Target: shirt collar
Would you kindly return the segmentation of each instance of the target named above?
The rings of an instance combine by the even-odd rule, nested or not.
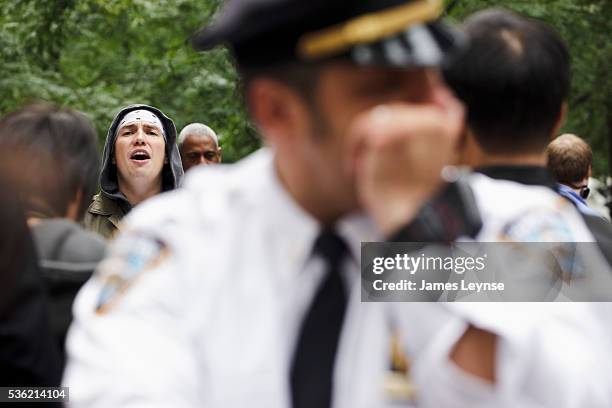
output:
[[[552,189],[556,189],[556,184],[546,167],[533,165],[497,165],[495,166],[486,166],[474,169],[476,171],[494,179],[510,180],[522,184],[529,185],[544,186]]]
[[[266,216],[264,230],[270,232],[262,239],[270,239],[271,249],[275,255],[279,254],[278,264],[280,272],[290,278],[302,270],[303,266],[311,255],[313,243],[319,231],[319,226],[316,220],[296,203],[282,184],[280,180],[275,167],[273,150],[265,147],[261,152],[267,156],[263,173],[263,194],[267,197],[264,212]]]
[[[265,183],[265,190],[268,196],[266,212],[267,216],[266,222],[272,227],[274,233],[270,234],[276,241],[273,245],[278,254],[283,254],[287,264],[285,270],[289,273],[300,273],[311,256],[314,243],[321,229],[319,222],[296,203],[279,179],[274,162],[274,153],[270,150],[266,149],[269,155],[264,173]],[[360,261],[361,243],[379,240],[380,235],[371,219],[362,213],[354,213],[341,218],[336,224],[336,232],[346,241],[351,256],[358,265]]]
[[[566,195],[571,195],[575,200],[585,205],[587,205],[586,201],[577,193],[569,186],[559,183],[558,182],[557,187],[559,191],[568,194]]]
[[[382,240],[377,228],[371,218],[360,212],[347,215],[338,221],[336,229],[338,234],[346,241],[352,256],[359,265],[360,262],[362,242],[373,242]]]

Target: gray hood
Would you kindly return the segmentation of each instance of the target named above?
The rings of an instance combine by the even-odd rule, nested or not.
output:
[[[172,190],[180,186],[184,174],[179,152],[176,142],[177,135],[175,126],[172,120],[165,115],[162,111],[154,107],[143,104],[135,104],[124,108],[116,115],[108,131],[104,147],[102,163],[102,169],[100,175],[100,189],[102,194],[115,201],[127,212],[132,208],[124,195],[119,191],[118,186],[116,165],[112,163],[117,128],[122,118],[129,112],[140,109],[145,109],[150,111],[157,115],[162,123],[166,137],[165,151],[169,162],[165,164],[162,170],[162,191],[167,191]]]

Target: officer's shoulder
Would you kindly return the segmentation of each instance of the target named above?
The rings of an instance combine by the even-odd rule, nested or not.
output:
[[[225,194],[239,194],[243,195],[248,192],[267,170],[272,162],[272,153],[269,149],[263,148],[253,153],[241,160],[233,164],[228,165],[224,164],[218,165],[202,166],[192,169],[187,175],[183,187],[194,194],[212,194],[215,196],[222,196]]]
[[[130,213],[126,219],[129,225],[145,227],[149,225],[176,223],[212,222],[216,224],[231,220],[231,216],[239,211],[248,211],[249,207],[261,201],[261,183],[264,179],[263,175],[271,164],[271,155],[269,151],[261,150],[234,164],[209,166],[194,169],[189,172],[182,187],[172,191],[161,194],[141,204]]]
[[[509,239],[517,241],[548,241],[557,242],[592,241],[592,236],[588,231],[577,210],[566,200],[547,187],[524,185],[513,181],[492,179],[484,175],[475,174],[470,177],[470,184],[473,190],[484,224],[480,234],[481,239],[487,238],[496,241],[502,239]]]
[[[502,213],[506,212],[511,213],[523,211],[535,208],[546,208],[552,211],[559,210],[563,211],[567,210],[571,207],[565,204],[565,200],[549,188],[544,186],[525,185],[514,181],[494,179],[479,173],[475,173],[470,176],[470,184],[473,190],[479,206],[482,210],[493,209],[497,213]]]

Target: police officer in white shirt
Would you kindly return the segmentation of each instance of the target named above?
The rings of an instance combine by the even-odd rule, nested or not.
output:
[[[413,360],[419,405],[435,407],[480,406],[606,406],[610,401],[608,382],[598,376],[605,348],[599,344],[600,324],[580,305],[559,316],[554,313],[526,313],[424,304],[390,305],[360,302],[359,263],[361,241],[376,241],[394,235],[402,238],[451,240],[460,235],[476,235],[481,225],[470,200],[481,201],[441,178],[441,169],[450,161],[463,119],[463,109],[441,82],[435,68],[459,39],[437,19],[442,2],[434,0],[339,1],[303,0],[257,1],[229,1],[214,23],[196,34],[192,42],[199,51],[227,43],[237,61],[250,114],[269,146],[232,166],[193,171],[183,189],[146,202],[132,212],[103,265],[79,295],[75,307],[75,321],[68,339],[69,362],[63,383],[71,387],[71,404],[76,407],[371,407],[386,404],[382,383],[388,362],[391,325],[405,332],[406,349]],[[485,203],[484,238],[495,237],[508,214],[498,215]],[[553,194],[515,185],[504,191],[513,198],[519,188],[525,197],[550,199]],[[574,222],[571,207],[559,207],[549,200],[545,208]],[[482,176],[473,182],[486,191],[493,182]],[[565,338],[564,346],[548,347],[551,339]],[[450,224],[439,222],[441,212],[457,221]],[[577,226],[577,238],[586,233]]]

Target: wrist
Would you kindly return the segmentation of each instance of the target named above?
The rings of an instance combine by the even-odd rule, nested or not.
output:
[[[388,197],[378,199],[376,205],[371,206],[370,213],[379,229],[384,236],[389,236],[393,233],[412,221],[416,217],[420,210],[432,195],[432,192],[417,192],[413,191],[409,194],[405,194],[394,197]]]
[[[451,242],[462,236],[474,238],[482,226],[482,222],[473,193],[467,182],[459,181],[446,184],[442,190],[420,207],[410,219],[406,219],[403,224],[390,231],[384,231],[391,242]]]

